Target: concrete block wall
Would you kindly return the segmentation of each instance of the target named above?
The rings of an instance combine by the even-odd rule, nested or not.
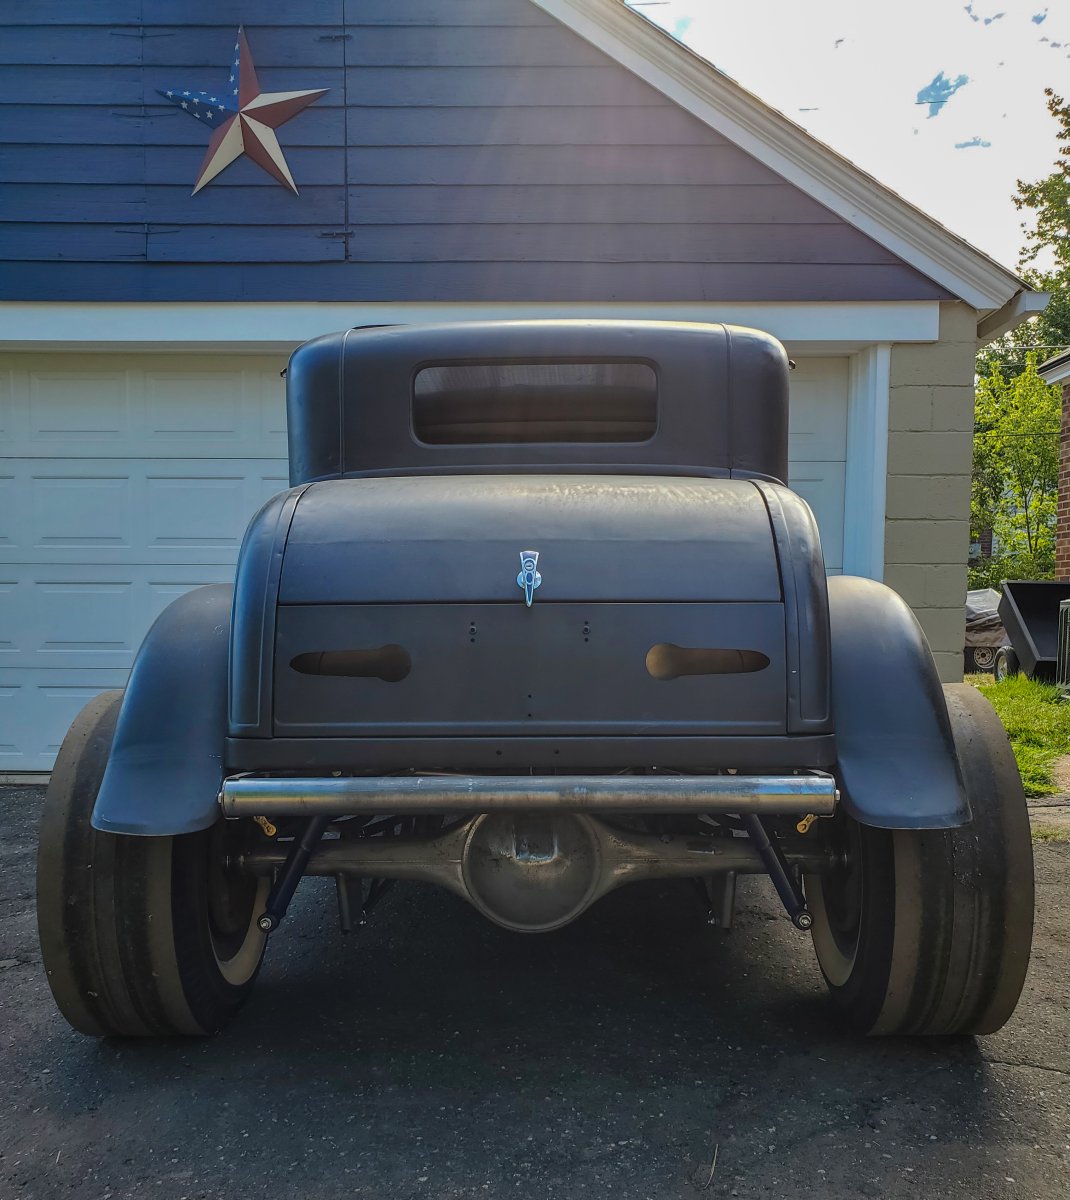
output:
[[[962,679],[965,622],[964,609],[968,547],[977,312],[963,303],[941,304],[940,341],[925,345],[896,345],[891,350],[887,497],[885,535],[885,581],[909,602],[926,632],[943,680],[950,683]]]
[[[1070,581],[1070,380],[1062,383],[1062,413],[1060,437],[1060,465],[1059,469],[1055,561],[1055,579],[1062,581]]]

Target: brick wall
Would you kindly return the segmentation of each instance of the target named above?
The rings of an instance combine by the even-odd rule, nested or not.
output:
[[[1056,543],[1055,579],[1070,583],[1070,379],[1062,384],[1062,416],[1060,446],[1060,461]]]
[[[925,630],[943,679],[949,682],[962,679],[965,618],[966,563],[969,545],[969,517],[974,409],[974,368],[976,349],[976,313],[969,305],[941,304],[940,340],[934,344],[894,346],[891,353],[885,559],[885,581],[908,601]]]

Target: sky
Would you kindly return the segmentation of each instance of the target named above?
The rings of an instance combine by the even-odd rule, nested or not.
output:
[[[627,1],[777,110],[1003,264],[1015,269],[1023,241],[1021,217],[1011,200],[1018,179],[1035,180],[1052,173],[1057,152],[1056,124],[1045,109],[1044,87],[1070,96],[1070,0],[757,0],[655,0]]]

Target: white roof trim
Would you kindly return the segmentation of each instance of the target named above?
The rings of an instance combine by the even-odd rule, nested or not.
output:
[[[1019,292],[1030,288],[1024,281],[828,147],[619,0],[531,0],[535,4],[827,208],[984,315],[1005,306]]]
[[[1030,290],[1021,292],[1000,309],[993,312],[978,323],[977,330],[978,340],[981,345],[985,345],[1022,324],[1029,316],[1044,310],[1050,298],[1050,293]]]
[[[357,325],[530,318],[609,318],[732,323],[764,329],[799,351],[818,346],[831,352],[846,352],[878,342],[915,343],[935,342],[939,337],[939,303],[935,301],[889,302],[706,302],[668,303],[629,302],[539,303],[388,303],[70,302],[0,302],[0,350],[133,351],[165,352],[197,349],[288,352],[311,337]]]

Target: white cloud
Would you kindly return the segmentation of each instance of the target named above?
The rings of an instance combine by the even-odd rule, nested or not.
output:
[[[1064,86],[1070,72],[1070,7],[1053,6],[1041,23],[1033,21],[1049,7],[1034,0],[973,0],[969,13],[963,0],[898,0],[881,5],[853,0],[750,0],[746,7],[722,0],[669,0],[641,9],[744,86],[972,243],[1013,268],[1021,244],[1020,217],[1011,200],[1017,178],[1034,179],[1051,173],[1056,153],[1055,123],[1046,112],[1043,88]],[[970,81],[956,90],[933,117],[916,95],[940,74],[953,81],[963,74]]]

